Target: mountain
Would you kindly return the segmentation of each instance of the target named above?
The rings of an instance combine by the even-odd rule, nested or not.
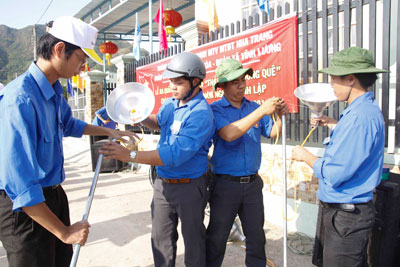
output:
[[[7,83],[18,75],[22,74],[29,66],[33,59],[33,41],[32,34],[33,30],[32,25],[19,30],[12,28],[10,28],[4,25],[0,25],[0,80],[3,84]],[[37,25],[37,34],[41,36],[45,31],[44,25]]]
[[[4,25],[0,25],[0,83],[6,84],[12,80],[17,76],[25,72],[33,60],[33,26],[28,26],[22,29],[15,29]],[[132,44],[126,41],[112,41],[118,45],[119,49],[117,53],[113,57],[131,52],[132,48]],[[46,25],[36,25],[37,40],[45,33]],[[103,70],[103,66],[97,65],[89,59],[89,63],[91,70],[97,69],[99,70]],[[96,48],[97,53],[101,56],[101,54],[98,50],[99,45],[104,41],[97,41]],[[116,71],[115,66],[107,66],[107,70]]]

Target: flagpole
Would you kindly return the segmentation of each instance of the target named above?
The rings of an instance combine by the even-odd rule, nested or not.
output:
[[[151,0],[149,0],[149,32],[150,48],[150,55],[153,54],[153,41],[152,24],[152,7],[153,1]]]

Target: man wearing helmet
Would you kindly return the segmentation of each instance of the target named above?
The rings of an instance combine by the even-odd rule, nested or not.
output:
[[[100,152],[104,154],[106,159],[116,158],[122,161],[129,161],[156,166],[158,177],[154,183],[154,194],[151,206],[152,212],[152,247],[155,266],[175,266],[178,233],[177,231],[178,217],[181,222],[181,229],[185,246],[185,266],[205,266],[205,227],[203,223],[205,206],[207,201],[207,183],[205,174],[208,167],[207,155],[215,128],[213,113],[202,93],[200,85],[206,74],[204,63],[197,55],[188,52],[184,52],[173,57],[162,76],[170,79],[170,88],[172,92],[172,97],[166,100],[159,110],[157,115],[153,114],[141,123],[148,127],[161,130],[157,151],[131,151],[113,142],[104,145]]]

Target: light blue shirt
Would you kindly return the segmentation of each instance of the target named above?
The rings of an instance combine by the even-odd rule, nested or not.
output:
[[[27,71],[10,83],[0,93],[0,188],[6,191],[13,203],[13,210],[19,210],[23,207],[39,204],[45,200],[43,195],[42,188],[62,183],[65,178],[62,140],[63,136],[73,136],[78,137],[82,136],[86,123],[73,118],[70,108],[63,95],[63,88],[58,80],[52,86],[34,62]]]
[[[372,199],[374,189],[380,182],[383,164],[384,154],[385,135],[384,120],[380,109],[375,101],[371,92],[367,92],[353,101],[342,113],[339,118],[338,124],[330,134],[330,140],[326,148],[324,155],[315,162],[313,166],[315,174],[319,179],[319,187],[317,194],[321,201],[332,203],[365,203]]]
[[[212,136],[215,131],[215,126],[214,117],[211,109],[201,91],[197,95],[181,107],[178,107],[179,101],[172,98],[167,99],[161,107],[157,115],[157,119],[161,130],[158,146],[158,151],[164,166],[157,166],[156,169],[159,176],[163,178],[198,178],[206,172],[208,168],[208,162],[207,158]]]
[[[231,142],[228,142],[223,139],[217,134],[213,137],[214,149],[211,161],[212,171],[217,174],[227,174],[235,176],[244,176],[256,174],[261,165],[261,134],[265,137],[269,137],[273,125],[273,121],[270,116],[265,116],[259,121],[242,136]],[[226,126],[247,116],[260,106],[256,103],[248,100],[244,98],[241,104],[240,110],[230,104],[230,102],[224,97],[218,101],[214,102],[211,105],[217,125],[217,131]]]
[[[106,108],[107,107],[102,107],[102,108],[96,111],[95,114],[97,114],[102,118],[105,120],[111,120],[106,124],[104,124],[96,115],[92,122],[92,125],[106,127],[106,128],[115,129],[116,127],[116,122],[115,122],[109,118]]]

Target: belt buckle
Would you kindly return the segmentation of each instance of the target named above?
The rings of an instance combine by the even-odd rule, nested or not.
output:
[[[340,206],[343,211],[352,212],[355,210],[355,205],[351,203],[343,203],[345,204],[341,204]]]
[[[252,177],[249,176],[242,176],[244,177],[240,177],[240,183],[249,183],[250,182],[250,178]]]

